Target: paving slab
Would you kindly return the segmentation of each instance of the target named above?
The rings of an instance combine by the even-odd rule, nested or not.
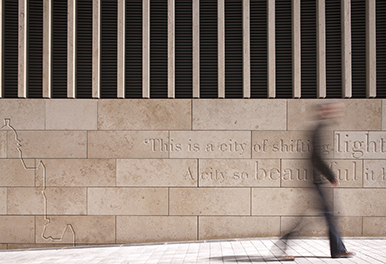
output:
[[[348,263],[368,263],[375,264],[386,263],[386,238],[344,238],[344,242],[348,250],[357,253],[353,258],[341,259],[332,259],[329,254],[329,241],[325,238],[299,238],[288,241],[287,254],[294,256],[295,261],[286,261],[282,260],[283,251],[276,244],[279,238],[253,238],[251,239],[237,239],[209,241],[181,242],[149,244],[128,244],[105,246],[72,247],[47,249],[0,250],[0,263],[13,264],[20,264],[24,263],[33,264],[57,263],[76,264],[84,263],[91,264],[162,264],[215,263],[310,263],[314,264],[323,263]]]

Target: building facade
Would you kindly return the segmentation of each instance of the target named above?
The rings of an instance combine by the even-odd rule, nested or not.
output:
[[[386,131],[386,2],[370,0],[147,0],[1,0],[0,118],[4,121],[0,133],[0,246],[4,249],[34,247],[200,240],[227,238],[280,236],[301,217],[306,224],[299,236],[328,236],[324,221],[314,204],[312,172],[307,162],[312,148],[309,133],[314,124],[312,109],[315,104],[332,100],[346,104],[346,116],[331,128],[322,152],[341,183],[337,189],[328,188],[329,199],[344,236],[386,236],[386,230]]]

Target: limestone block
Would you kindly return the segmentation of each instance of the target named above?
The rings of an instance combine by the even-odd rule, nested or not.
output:
[[[363,165],[362,161],[358,160],[339,160],[327,160],[328,165],[332,170],[336,177],[339,181],[339,188],[356,187],[362,187],[363,183]]]
[[[73,232],[69,229],[66,230],[67,225],[71,225],[75,233],[75,240],[76,244],[100,244],[115,243],[115,217],[111,216],[46,216],[50,220],[49,224],[43,217],[36,217],[36,243],[73,243]],[[52,237],[57,241],[48,240],[43,238],[43,234],[45,238]],[[46,224],[46,230],[43,229]]]
[[[71,214],[75,215],[77,214],[82,215],[86,214],[86,188],[47,188],[44,192],[46,198],[47,214]],[[45,212],[43,192],[43,188],[8,188],[8,214],[42,214]]]
[[[7,214],[7,188],[0,188],[0,214]]]
[[[169,147],[168,132],[164,131],[88,131],[88,154],[89,158],[168,158]]]
[[[200,216],[199,219],[199,236],[200,240],[215,239],[247,238],[256,237],[276,237],[280,235],[280,217],[222,217]]]
[[[312,131],[252,131],[252,158],[286,158],[288,159],[309,158],[312,153]],[[333,131],[326,131],[326,138],[321,149],[321,153],[324,158],[332,158],[333,154]]]
[[[112,159],[42,159],[45,168],[46,178],[46,186],[58,187],[69,186],[82,186],[86,187],[99,186],[115,186],[116,162]],[[40,166],[36,176],[36,182],[37,186],[43,186],[43,167]]]
[[[170,141],[173,148],[170,152],[170,158],[251,158],[251,145],[250,147],[251,132],[247,131],[170,131]]]
[[[71,99],[56,99],[54,100],[46,100],[46,130],[97,130],[97,100]]]
[[[7,244],[0,244],[0,250],[6,250],[7,248]]]
[[[42,189],[34,188],[8,188],[7,199],[7,208],[8,214],[22,214],[26,215],[37,214],[44,214],[44,202],[42,191]]]
[[[87,132],[81,131],[18,131],[18,137],[21,142],[21,150],[24,158],[86,158],[87,152]],[[8,132],[8,157],[13,158],[19,157],[19,153],[17,147],[14,135],[12,132]]]
[[[131,100],[133,99],[121,100],[111,99],[113,100],[98,100],[98,129],[101,130],[180,130],[191,129],[191,100],[181,99],[175,99],[171,100],[165,99],[139,100]]]
[[[0,127],[4,124],[3,119],[7,118],[10,119],[10,125],[16,130],[20,129],[25,130],[43,130],[45,127],[45,119],[44,121],[45,113],[45,106],[46,100],[36,99],[1,99],[0,106]]]
[[[324,216],[307,216],[303,217],[281,217],[281,237],[291,231],[295,231],[293,235],[297,237],[328,237],[328,228]],[[342,236],[348,236],[353,237],[362,235],[362,217],[336,217],[335,222],[336,228],[338,229]]]
[[[334,157],[338,158],[363,159],[386,159],[386,131],[335,131],[334,141],[335,150]]]
[[[386,235],[386,218],[384,217],[363,217],[363,236],[368,237],[385,237]]]
[[[35,170],[26,169],[23,165],[22,161],[19,159],[0,159],[0,186],[34,186],[35,182],[34,180],[35,176]],[[35,161],[32,159],[25,159],[24,161],[27,168],[35,168]]]
[[[5,131],[0,131],[0,158],[7,158],[7,132]]]
[[[337,226],[338,230],[340,230],[342,236],[347,237],[355,237],[362,236],[362,230],[363,222],[362,217],[336,217]]]
[[[382,100],[382,130],[386,130],[386,100]]]
[[[86,198],[87,193],[86,188],[47,188],[45,192],[47,199],[47,210],[48,214],[61,214],[61,215],[65,214],[82,215],[86,214],[87,210],[86,208],[87,204],[87,196]]]
[[[168,188],[88,188],[88,215],[168,215]]]
[[[246,188],[172,188],[170,191],[170,215],[250,215],[250,189]]]
[[[282,159],[282,187],[312,187],[313,179],[313,168],[310,160],[288,160]],[[324,160],[331,169],[340,183],[340,187],[362,187],[362,161],[354,160]],[[327,183],[329,182],[324,177],[324,182]]]
[[[365,189],[334,189],[335,204],[339,203],[338,206],[334,205],[334,214],[340,216],[386,216],[386,198],[386,189],[372,189],[369,188]]]
[[[365,160],[364,163],[364,187],[370,187],[372,188],[376,187],[385,188],[386,186],[386,169],[385,160]]]
[[[339,119],[334,125],[334,129],[341,130],[382,130],[382,100],[374,100],[352,99],[348,100],[337,99],[328,101],[335,102],[342,102],[346,105],[345,116]],[[288,100],[288,130],[306,130],[315,123],[315,113],[313,107],[320,103],[326,102],[326,99],[315,100],[297,99],[295,100]]]
[[[233,99],[226,99],[222,100],[214,99],[201,99],[197,100],[193,100],[193,129],[196,130],[286,130],[286,100],[279,100],[261,99],[257,100]]]
[[[241,187],[256,186],[261,186],[280,187],[280,159],[262,159],[258,160],[244,159],[199,159],[199,186],[218,187],[237,186]]]
[[[274,215],[292,216],[301,215],[320,215],[322,212],[319,196],[314,188],[253,188],[252,195],[252,215],[257,215],[261,216]],[[332,207],[332,190],[329,188],[324,188],[328,202]]]
[[[12,243],[13,244],[8,244],[8,249],[11,250],[20,250],[33,249],[37,249],[56,248],[62,248],[71,246],[73,244],[65,243],[60,243],[46,244],[48,243],[42,244],[35,244],[17,243],[16,244]]]
[[[117,159],[117,186],[147,186],[162,187],[171,186],[169,187],[178,186],[197,186],[197,160],[189,159]]]
[[[313,181],[313,170],[309,159],[290,160],[282,159],[282,175],[281,186],[286,187],[312,187]]]
[[[35,231],[34,226],[35,222],[33,216],[0,216],[1,227],[0,230],[0,243],[34,243],[34,233]]]
[[[314,216],[294,217],[290,217],[281,217],[281,237],[292,231],[294,237],[324,237],[328,236],[328,230],[324,216]]]
[[[188,217],[172,216],[117,216],[117,243],[143,243],[173,241],[188,241],[197,240],[197,217],[193,217],[187,216]]]

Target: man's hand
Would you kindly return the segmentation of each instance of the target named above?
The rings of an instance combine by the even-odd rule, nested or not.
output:
[[[338,179],[334,179],[334,180],[335,181],[331,182],[331,186],[334,187],[334,188],[339,186],[339,182]]]

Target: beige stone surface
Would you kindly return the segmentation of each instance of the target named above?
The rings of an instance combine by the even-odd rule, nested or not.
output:
[[[88,99],[57,99],[53,100],[46,100],[46,130],[97,130],[97,101]]]
[[[363,236],[368,237],[385,237],[386,235],[386,218],[384,217],[363,217]]]
[[[283,236],[292,231],[294,237],[328,237],[328,230],[324,216],[306,216],[304,217],[281,217],[281,236]]]
[[[7,158],[7,132],[5,131],[0,131],[0,158]]]
[[[65,230],[67,225],[71,225],[75,233],[75,240],[76,244],[102,244],[115,243],[115,216],[46,216],[50,220],[49,224],[43,217],[36,217],[36,243],[73,243],[73,235],[70,229]],[[44,237],[46,238],[50,237],[54,238],[54,241],[45,239],[42,237],[45,224],[46,226]]]
[[[60,248],[72,246],[72,243],[57,243],[49,244],[45,243],[43,244],[39,244],[33,243],[35,244],[31,244],[21,243],[23,244],[16,243],[18,244],[13,243],[7,245],[8,249],[13,250],[19,250],[32,249],[36,249],[55,248]]]
[[[335,215],[342,216],[386,216],[386,198],[386,189],[373,189],[367,188],[365,189],[335,189],[334,192],[335,200],[334,211]],[[335,205],[339,202],[338,206]]]
[[[11,119],[10,124],[12,126],[17,130],[43,130],[45,127],[45,119],[44,121],[45,113],[45,106],[46,100],[40,99],[27,100],[25,99],[1,99],[0,106],[0,123],[3,127],[3,119],[7,118]]]
[[[363,231],[362,229],[363,225],[363,221],[362,217],[336,217],[337,227],[341,233],[342,237],[356,237],[361,236],[363,235]]]
[[[116,168],[116,161],[113,159],[44,159],[43,162],[46,172],[46,186],[60,187],[69,186],[82,186],[86,187],[101,186],[115,186]],[[36,176],[36,182],[37,186],[43,186],[43,167],[40,166]]]
[[[7,199],[7,210],[8,214],[21,215],[19,214],[27,215],[44,214],[44,206],[43,201],[44,201],[41,188],[8,188]]]
[[[295,231],[293,235],[297,237],[328,237],[328,227],[325,220],[324,216],[307,216],[303,217],[281,217],[281,234],[282,236],[286,234],[291,231]],[[334,219],[337,230],[338,229],[342,236],[356,237],[362,235],[362,217],[339,217]]]
[[[98,100],[98,129],[103,130],[182,130],[191,129],[191,100],[181,99],[168,100],[164,99],[138,100],[133,99],[121,100],[111,99]]]
[[[168,215],[168,188],[88,188],[88,215]]]
[[[386,100],[382,100],[382,130],[386,130]]]
[[[0,214],[7,214],[7,188],[0,188]]]
[[[275,99],[277,100],[261,99],[256,100],[234,99],[215,100],[207,99],[201,99],[197,100],[193,100],[193,129],[196,130],[286,130],[286,100]]]
[[[373,188],[374,187],[385,188],[386,186],[386,169],[385,160],[365,160],[364,163],[364,177],[363,186],[365,187],[369,187]]]
[[[35,221],[33,216],[0,216],[1,227],[0,230],[0,243],[34,243],[34,234],[35,230],[34,225]]]
[[[250,145],[251,135],[251,131],[170,131],[170,142],[173,143],[174,149],[170,153],[171,158],[251,158],[251,149]],[[176,147],[180,145],[180,149]]]
[[[312,131],[252,131],[252,158],[285,158],[290,159],[309,158],[312,152]],[[324,158],[333,158],[333,132],[327,130],[325,142],[323,143],[321,153]]]
[[[359,159],[386,159],[386,131],[336,131],[334,139],[335,141],[335,151],[334,155],[336,158]]]
[[[337,160],[327,160],[327,163],[339,181],[339,188],[356,187],[362,187],[363,183],[363,162],[360,160],[341,160],[335,159]]]
[[[312,187],[313,179],[313,169],[310,160],[289,160],[283,159],[281,165],[282,163],[282,187]],[[339,187],[362,187],[362,161],[356,160],[325,160],[326,163],[332,171],[340,183]],[[328,184],[328,180],[324,178],[324,182]]]
[[[170,146],[169,145],[168,131],[88,131],[88,157],[91,158],[167,158]]]
[[[375,99],[371,100],[356,99],[344,100],[334,99],[336,100],[327,100],[332,102],[335,101],[345,103],[346,108],[344,117],[339,119],[339,121],[334,125],[334,129],[341,130],[382,130],[382,100]],[[310,100],[304,99],[288,99],[288,130],[306,130],[315,123],[314,112],[313,107],[319,103],[326,103],[325,99]]]
[[[199,159],[199,186],[218,187],[222,186],[226,187],[237,186],[243,187],[254,186],[259,186],[280,187],[280,159],[261,159],[257,160],[247,159]]]
[[[82,215],[86,214],[86,188],[48,188],[44,191],[47,201],[47,214],[59,214]],[[8,196],[7,194],[8,201],[7,205],[8,209],[8,214],[39,214],[41,215],[45,212],[43,192],[43,188],[8,188]]]
[[[85,215],[87,211],[87,192],[86,188],[47,188],[45,192],[47,199],[47,214],[73,215]]]
[[[117,159],[117,186],[145,186],[164,187],[168,186],[172,187],[179,186],[197,186],[197,160],[193,159]]]
[[[170,188],[169,200],[170,205],[169,212],[170,215],[243,215],[250,215],[250,189],[246,188]]]
[[[25,169],[21,160],[19,159],[0,159],[0,186],[34,186],[35,182],[34,177],[35,179],[35,170]],[[26,167],[29,168],[35,168],[35,160],[31,159],[24,160]]]
[[[313,170],[309,159],[289,160],[283,159],[281,163],[282,165],[282,171],[281,186],[286,187],[312,187],[313,181]]]
[[[188,241],[197,240],[197,217],[183,216],[184,217],[176,216],[117,216],[117,243],[143,243],[173,241]]]
[[[87,152],[87,132],[81,131],[18,131],[18,137],[21,142],[21,150],[24,158],[86,158]],[[12,132],[8,132],[8,156],[11,158],[15,158],[19,157],[19,152],[17,151],[17,147],[14,135]]]
[[[200,216],[199,219],[199,240],[216,239],[227,239],[240,238],[263,237],[275,237],[280,235],[280,217],[252,217],[248,216],[238,217],[222,217]]]
[[[285,216],[316,215],[321,215],[321,208],[318,195],[314,188],[253,188],[252,193],[252,215],[269,216],[267,215],[276,216]],[[332,194],[331,189],[325,189],[328,201],[332,206]]]

